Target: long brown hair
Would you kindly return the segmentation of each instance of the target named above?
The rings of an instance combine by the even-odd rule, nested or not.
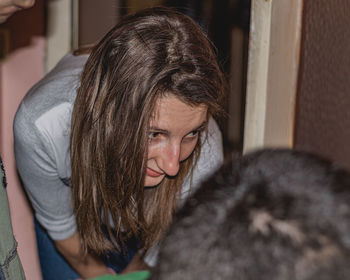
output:
[[[221,110],[220,101],[223,95],[224,79],[216,60],[212,45],[200,28],[191,18],[168,8],[157,7],[147,9],[124,18],[93,48],[84,69],[74,106],[72,118],[71,149],[72,182],[74,206],[78,229],[84,252],[102,253],[116,245],[116,239],[124,240],[122,232],[128,235],[137,235],[145,248],[149,248],[159,237],[169,223],[181,192],[182,181],[191,170],[200,151],[200,142],[191,157],[182,163],[178,175],[173,178],[165,178],[160,185],[152,189],[145,190],[144,181],[147,158],[148,126],[157,99],[170,93],[192,106],[207,105],[209,114],[213,115]],[[107,240],[102,230],[102,224],[106,224],[112,243]],[[113,221],[116,237],[111,232],[111,219]]]

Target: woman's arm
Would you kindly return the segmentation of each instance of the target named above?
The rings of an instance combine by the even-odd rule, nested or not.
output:
[[[85,279],[111,273],[110,271],[104,263],[96,257],[90,254],[83,256],[80,245],[79,233],[75,232],[74,235],[64,240],[56,240],[55,243],[57,249],[71,265],[81,277]]]
[[[121,274],[124,274],[136,271],[147,270],[151,270],[151,267],[147,265],[142,256],[142,255],[137,252],[134,256],[130,263],[128,265],[122,272]]]

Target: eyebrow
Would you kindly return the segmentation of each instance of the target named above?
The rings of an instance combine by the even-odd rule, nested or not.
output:
[[[190,131],[198,130],[202,131],[203,130],[208,126],[208,120],[205,120],[203,123],[193,130]]]
[[[155,126],[151,126],[150,128],[149,126],[149,131],[153,131],[162,133],[167,134],[171,133],[167,130],[162,129]],[[202,131],[203,130],[207,127],[208,123],[208,120],[205,120],[204,122],[197,127],[188,132],[189,133],[193,131],[197,131],[198,130]]]

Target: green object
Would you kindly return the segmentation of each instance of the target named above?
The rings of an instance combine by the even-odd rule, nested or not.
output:
[[[148,271],[136,271],[138,272],[133,272],[125,274],[113,275],[110,274],[101,276],[91,279],[92,280],[145,280],[149,278],[150,274],[150,272]]]
[[[9,280],[18,280],[25,279],[25,276],[23,270],[17,251],[17,243],[13,235],[11,222],[10,217],[8,201],[6,189],[5,190],[6,184],[5,175],[2,163],[1,158],[0,159],[0,220],[0,279]]]

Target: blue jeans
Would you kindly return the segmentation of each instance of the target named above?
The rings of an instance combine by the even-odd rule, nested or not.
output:
[[[54,243],[50,238],[47,233],[35,219],[34,220],[35,228],[39,258],[43,279],[44,280],[72,280],[80,277],[56,249]],[[139,247],[139,243],[136,238],[132,238],[126,241],[126,254],[122,254],[116,250],[104,256],[99,257],[104,263],[118,273],[122,271],[127,265],[129,263]]]

